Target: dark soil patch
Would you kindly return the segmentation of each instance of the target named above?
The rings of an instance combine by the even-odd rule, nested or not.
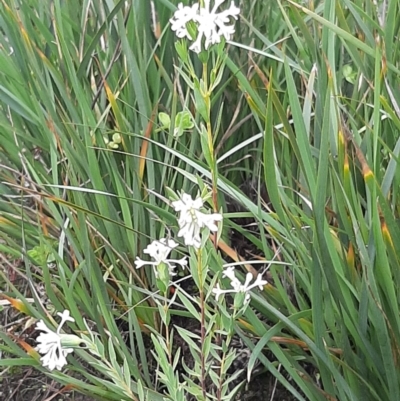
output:
[[[71,391],[41,373],[41,372],[30,367],[18,367],[18,369],[11,369],[2,373],[0,380],[0,401],[48,401],[52,400],[63,401],[94,401],[93,398],[83,395],[75,391]]]

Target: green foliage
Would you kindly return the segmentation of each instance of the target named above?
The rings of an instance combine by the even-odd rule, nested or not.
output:
[[[225,216],[218,257],[209,244],[203,258],[209,258],[208,275],[193,277],[204,290],[208,327],[229,326],[251,350],[249,373],[258,362],[299,400],[400,400],[400,321],[399,166],[400,139],[399,46],[395,38],[400,26],[398,1],[388,2],[386,10],[374,1],[328,0],[311,5],[300,2],[240,1],[241,17],[236,24],[235,43],[226,43],[226,58],[218,45],[206,54],[208,70],[169,29],[168,23],[177,1],[160,0],[135,2],[70,0],[53,2],[2,0],[0,12],[0,256],[13,262],[22,255],[22,267],[16,267],[28,283],[43,284],[49,303],[57,310],[69,309],[76,322],[70,326],[77,333],[97,333],[89,339],[96,347],[67,357],[74,374],[46,372],[21,344],[0,330],[0,350],[11,357],[0,359],[0,366],[32,365],[59,381],[100,399],[183,400],[183,382],[166,356],[171,354],[164,329],[172,315],[200,320],[200,300],[180,293],[166,312],[152,269],[135,270],[134,260],[152,240],[178,233],[176,217],[169,205],[171,191],[196,194],[201,176],[201,190],[211,187]],[[209,296],[224,262],[238,257],[227,231],[238,232],[260,256],[270,283],[262,293],[252,294],[252,303],[236,321]],[[28,295],[0,268],[1,282],[6,296],[22,301],[18,308],[36,319],[46,314],[35,290]],[[223,376],[234,357],[228,341],[220,343],[222,351],[202,343],[214,361],[223,354],[227,360]],[[181,326],[177,331],[197,351],[195,335]],[[187,366],[186,377],[192,392],[199,391],[194,373]],[[251,219],[256,231],[240,224],[240,219]],[[258,266],[247,260],[242,264],[249,272]],[[186,251],[181,247],[172,254],[178,258]],[[154,358],[158,365],[158,381],[154,372]],[[25,299],[34,296],[34,306]],[[154,354],[147,352],[152,341]]]

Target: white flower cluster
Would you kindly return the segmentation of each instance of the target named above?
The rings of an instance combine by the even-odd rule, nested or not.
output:
[[[209,214],[202,213],[200,210],[203,206],[203,201],[201,197],[197,197],[194,201],[190,195],[183,193],[179,200],[172,202],[172,206],[174,207],[175,211],[180,212],[178,223],[180,230],[178,233],[178,237],[183,237],[186,246],[193,246],[198,249],[201,245],[201,240],[200,233],[202,228],[207,227],[211,232],[215,232],[219,229],[215,223],[217,221],[222,221],[222,215],[217,213]]]
[[[183,269],[187,264],[186,257],[178,260],[171,259],[167,259],[171,251],[179,245],[171,239],[161,238],[163,239],[153,241],[143,252],[151,256],[154,260],[154,262],[144,261],[137,257],[134,263],[135,263],[137,269],[145,265],[152,265],[155,273],[156,277],[158,276],[157,266],[164,262],[168,267],[169,272],[171,276],[176,275],[175,270],[176,264],[181,265]]]
[[[66,357],[68,354],[73,352],[73,348],[63,348],[61,342],[63,334],[60,334],[61,328],[66,321],[74,322],[74,319],[70,316],[70,312],[65,309],[63,313],[57,313],[61,318],[60,324],[55,332],[47,327],[43,320],[39,321],[36,326],[36,330],[44,331],[35,339],[38,343],[36,349],[40,354],[44,354],[44,356],[40,358],[42,365],[52,371],[53,369],[61,370],[63,366],[67,364]]]
[[[198,249],[201,245],[201,229],[206,227],[212,232],[216,232],[218,228],[215,222],[222,220],[222,215],[214,213],[212,214],[206,214],[200,211],[203,206],[203,201],[200,196],[194,200],[190,195],[183,193],[179,200],[172,202],[172,205],[176,211],[180,212],[178,223],[180,229],[178,233],[178,237],[183,237],[185,245],[194,247]],[[174,240],[162,238],[162,239],[153,241],[143,252],[155,260],[153,261],[145,261],[137,257],[134,263],[137,269],[145,265],[152,265],[157,278],[158,276],[158,266],[163,263],[167,265],[170,276],[176,275],[175,271],[176,265],[180,265],[184,269],[187,264],[186,257],[179,259],[168,259],[169,253],[179,245]]]
[[[190,7],[180,3],[177,10],[174,14],[174,17],[170,20],[171,24],[171,28],[180,39],[186,37],[190,40],[194,40],[187,29],[187,24],[192,21],[196,24],[198,36],[189,49],[197,53],[202,52],[202,41],[204,36],[204,48],[208,49],[210,45],[220,43],[222,35],[228,41],[235,32],[234,25],[229,25],[230,18],[237,19],[241,10],[235,6],[233,0],[228,10],[217,13],[218,7],[226,0],[214,0],[214,6],[210,11],[210,0],[204,0],[204,7],[200,7],[199,3],[196,3]]]
[[[246,276],[245,282],[243,285],[235,275],[235,268],[231,266],[226,269],[223,273],[223,277],[228,277],[231,281],[230,283],[232,288],[224,290],[225,289],[221,289],[219,284],[212,290],[215,295],[216,302],[220,296],[220,295],[230,293],[245,293],[245,301],[246,303],[250,301],[250,295],[249,291],[254,288],[258,286],[261,291],[263,288],[263,286],[267,284],[267,281],[262,279],[262,275],[259,273],[256,279],[252,284],[250,284],[254,276],[249,272]]]

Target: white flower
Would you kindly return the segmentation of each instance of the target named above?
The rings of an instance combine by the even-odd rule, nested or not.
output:
[[[200,196],[194,200],[192,198],[189,194],[183,193],[180,200],[172,202],[172,206],[174,207],[175,211],[180,212],[178,223],[180,230],[178,233],[178,237],[183,237],[184,239],[185,245],[197,248],[201,247],[201,241],[200,232],[202,228],[207,227],[212,232],[216,232],[218,228],[214,221],[222,221],[222,215],[217,213],[209,214],[202,213],[200,210],[203,206],[203,202]]]
[[[175,19],[170,19],[171,25],[171,30],[176,31],[176,35],[180,38],[186,37],[191,40],[193,39],[188,32],[186,28],[186,24],[191,21],[196,19],[198,11],[199,6],[198,2],[191,7],[185,6],[181,3],[180,3],[177,10],[175,11],[174,16]]]
[[[217,285],[212,291],[215,295],[216,302],[218,300],[219,296],[223,294],[232,293],[246,293],[245,302],[247,302],[250,300],[250,296],[249,291],[254,288],[258,286],[261,291],[264,285],[268,283],[267,281],[262,279],[262,275],[259,273],[256,279],[252,284],[250,284],[254,276],[249,272],[246,276],[245,282],[243,285],[235,275],[234,267],[230,265],[223,273],[223,277],[228,277],[231,281],[230,283],[232,288],[224,290],[225,289],[221,289],[219,283]]]
[[[199,4],[195,3],[192,7],[184,6],[180,3],[177,10],[174,14],[174,16],[170,21],[172,30],[176,31],[176,35],[180,38],[186,37],[192,40],[191,36],[187,30],[186,26],[188,22],[193,21],[197,26],[198,36],[194,43],[190,46],[190,50],[200,53],[202,50],[202,41],[204,35],[204,48],[208,49],[210,45],[220,43],[222,35],[226,40],[230,40],[235,31],[234,25],[229,25],[230,17],[237,19],[241,10],[235,6],[232,0],[229,9],[219,13],[215,12],[218,8],[225,0],[214,0],[214,7],[210,10],[210,0],[204,0],[204,7],[199,8]]]
[[[47,327],[43,320],[39,321],[36,326],[36,330],[44,331],[35,339],[38,343],[36,350],[40,353],[45,355],[40,358],[42,365],[52,371],[53,369],[61,370],[63,366],[67,364],[66,357],[68,354],[73,352],[73,348],[63,348],[61,342],[63,334],[60,334],[61,328],[66,321],[74,322],[74,319],[70,315],[70,311],[66,310],[62,313],[57,313],[61,318],[60,324],[55,332]]]
[[[179,264],[184,268],[187,264],[186,257],[178,260],[168,259],[168,256],[172,250],[178,246],[176,242],[170,239],[161,238],[163,239],[153,241],[143,252],[150,255],[154,260],[154,262],[141,260],[138,256],[134,262],[137,269],[145,265],[152,265],[156,276],[158,275],[156,267],[162,263],[165,263],[168,267],[170,275],[176,275],[175,271],[175,264]]]

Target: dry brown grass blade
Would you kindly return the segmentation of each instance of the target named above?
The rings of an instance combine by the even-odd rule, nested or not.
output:
[[[146,160],[146,157],[149,143],[147,139],[149,139],[151,135],[153,129],[154,121],[158,107],[158,103],[154,108],[152,112],[152,114],[147,126],[144,134],[144,138],[141,149],[140,153],[139,168],[139,176],[141,182],[143,179],[144,172]]]

